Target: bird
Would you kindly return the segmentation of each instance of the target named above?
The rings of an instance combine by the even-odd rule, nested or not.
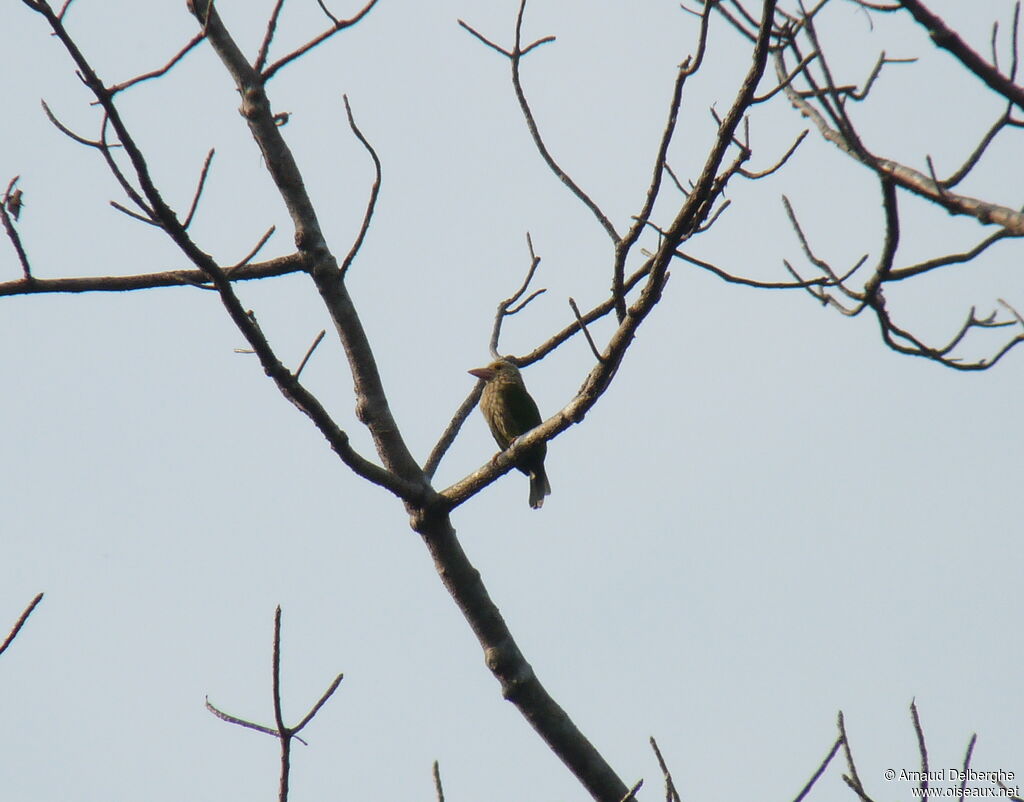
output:
[[[542,421],[537,405],[528,392],[518,367],[507,359],[497,359],[485,367],[472,369],[467,372],[486,382],[480,400],[480,409],[498,446],[503,450],[507,449],[517,438],[539,425]],[[545,498],[551,491],[544,465],[546,453],[546,442],[541,441],[519,457],[515,466],[530,478],[529,504],[532,509],[541,509]]]

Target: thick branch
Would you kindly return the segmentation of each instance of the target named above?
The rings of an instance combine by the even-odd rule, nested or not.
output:
[[[517,645],[502,616],[487,592],[477,571],[464,552],[447,515],[428,514],[413,517],[412,525],[422,536],[434,561],[437,572],[473,630],[483,649],[487,666],[499,681],[503,697],[513,703],[537,732],[580,781],[596,801],[615,802],[629,798],[629,791],[601,755],[544,688]]]
[[[343,280],[336,260],[327,245],[298,167],[274,120],[264,86],[265,79],[278,65],[270,66],[262,76],[250,66],[224,26],[216,10],[208,0],[194,0],[194,12],[201,23],[205,23],[208,40],[234,80],[242,99],[241,112],[262,152],[267,167],[284,201],[295,226],[295,239],[298,250],[310,259],[312,277],[328,309],[345,350],[353,377],[357,396],[356,407],[357,416],[369,429],[384,465],[405,482],[427,489],[426,479],[407,448],[391,412],[370,344]],[[335,25],[335,31],[354,23],[373,8],[373,0],[354,19]]]
[[[900,4],[912,15],[917,22],[927,29],[935,45],[950,53],[987,85],[1019,108],[1024,110],[1024,87],[1019,86],[1000,72],[997,66],[990,64],[964,42],[956,32],[947,26],[943,20],[932,12],[918,0],[900,0]]]

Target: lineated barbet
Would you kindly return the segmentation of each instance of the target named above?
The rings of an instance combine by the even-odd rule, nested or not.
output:
[[[539,425],[542,421],[537,405],[527,391],[519,369],[511,361],[499,359],[484,367],[467,371],[486,382],[480,400],[480,408],[495,440],[501,449],[505,450],[519,437]],[[541,442],[522,454],[515,466],[530,478],[529,504],[534,510],[542,507],[545,498],[551,491],[545,470],[546,442]]]

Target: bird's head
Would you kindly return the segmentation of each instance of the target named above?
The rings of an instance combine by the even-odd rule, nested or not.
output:
[[[508,360],[499,359],[484,367],[469,370],[468,373],[487,382],[493,381],[518,383],[522,382],[521,375],[518,367]]]

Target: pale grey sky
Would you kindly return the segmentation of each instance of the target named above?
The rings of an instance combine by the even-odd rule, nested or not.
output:
[[[907,705],[917,698],[934,766],[957,766],[976,731],[975,768],[1024,772],[1018,587],[1021,564],[1019,353],[986,374],[961,374],[887,351],[871,319],[846,320],[806,296],[733,287],[680,263],[611,389],[585,422],[550,443],[547,465],[554,493],[539,513],[526,507],[526,478],[511,473],[453,514],[461,539],[541,680],[628,783],[645,777],[647,800],[663,796],[647,736],[657,737],[685,800],[792,799],[834,742],[836,711],[844,710],[863,781],[879,800],[910,797],[910,784],[885,781],[884,770],[920,767]],[[0,632],[40,590],[48,594],[0,665],[0,788],[15,802],[276,798],[277,742],[217,721],[203,709],[204,696],[231,713],[270,724],[270,639],[274,606],[284,607],[284,709],[297,721],[339,671],[347,677],[294,751],[293,799],[432,800],[431,761],[440,760],[448,800],[576,800],[586,795],[500,693],[396,499],[352,476],[305,418],[281,399],[210,292],[171,288],[123,295],[13,297],[0,300],[1,415],[6,424],[0,467]],[[474,381],[465,371],[484,362],[495,303],[516,288],[529,261],[524,234],[531,231],[548,293],[506,324],[501,350],[520,354],[571,320],[568,295],[586,307],[607,293],[611,248],[606,234],[539,161],[517,110],[505,62],[456,26],[459,17],[499,42],[510,42],[516,2],[382,0],[370,16],[274,79],[269,87],[335,253],[344,253],[359,226],[372,165],[345,125],[342,92],[385,165],[379,212],[349,280],[399,421],[415,453],[423,458]],[[640,208],[676,65],[693,49],[696,21],[671,2],[611,3],[534,0],[527,10],[525,37],[558,36],[526,59],[523,81],[551,150],[620,227]],[[3,183],[19,173],[26,203],[19,229],[39,277],[140,272],[185,266],[161,235],[109,208],[121,195],[96,155],[65,139],[42,116],[40,97],[74,130],[94,136],[99,117],[42,19],[14,1],[0,6]],[[193,235],[224,264],[241,258],[272,223],[279,227],[265,254],[289,253],[292,233],[220,64],[203,45],[164,80],[130,89],[121,104],[171,205],[186,207],[206,149],[218,148]],[[949,173],[1003,108],[899,16],[875,21],[837,0],[820,24],[846,80],[862,80],[880,51],[921,60],[889,69],[856,118],[875,151],[923,169],[925,153]],[[814,133],[775,179],[731,186],[732,208],[692,251],[740,274],[784,281],[783,259],[805,264],[778,197],[788,194],[819,253],[842,267],[881,247],[881,203],[875,180]],[[158,67],[195,32],[184,4],[76,1],[67,23],[108,83]],[[937,341],[955,331],[972,303],[985,315],[1000,296],[1024,308],[1018,248],[1003,242],[981,261],[891,292],[891,304]],[[679,175],[693,176],[715,131],[708,107],[727,108],[748,62],[746,47],[716,19],[706,68],[689,88],[671,163]],[[294,275],[238,288],[282,357],[296,364],[327,318],[310,283]],[[899,264],[970,246],[984,235],[975,226],[907,201]],[[352,411],[351,384],[340,348],[329,334],[303,375],[366,455],[372,450]],[[543,415],[569,401],[593,359],[581,339],[525,373]],[[754,168],[770,165],[806,124],[779,98],[753,115]],[[1022,160],[1004,146],[962,191],[1019,207]],[[495,449],[477,412],[437,474],[442,487],[483,464]],[[966,3],[932,2],[985,53],[992,19],[1008,26],[1011,4],[991,1],[971,20]],[[255,53],[270,4],[220,0],[217,7],[247,52]],[[315,2],[285,5],[278,54],[321,28]],[[852,799],[835,763],[812,799]],[[5,241],[0,281],[21,275]]]

